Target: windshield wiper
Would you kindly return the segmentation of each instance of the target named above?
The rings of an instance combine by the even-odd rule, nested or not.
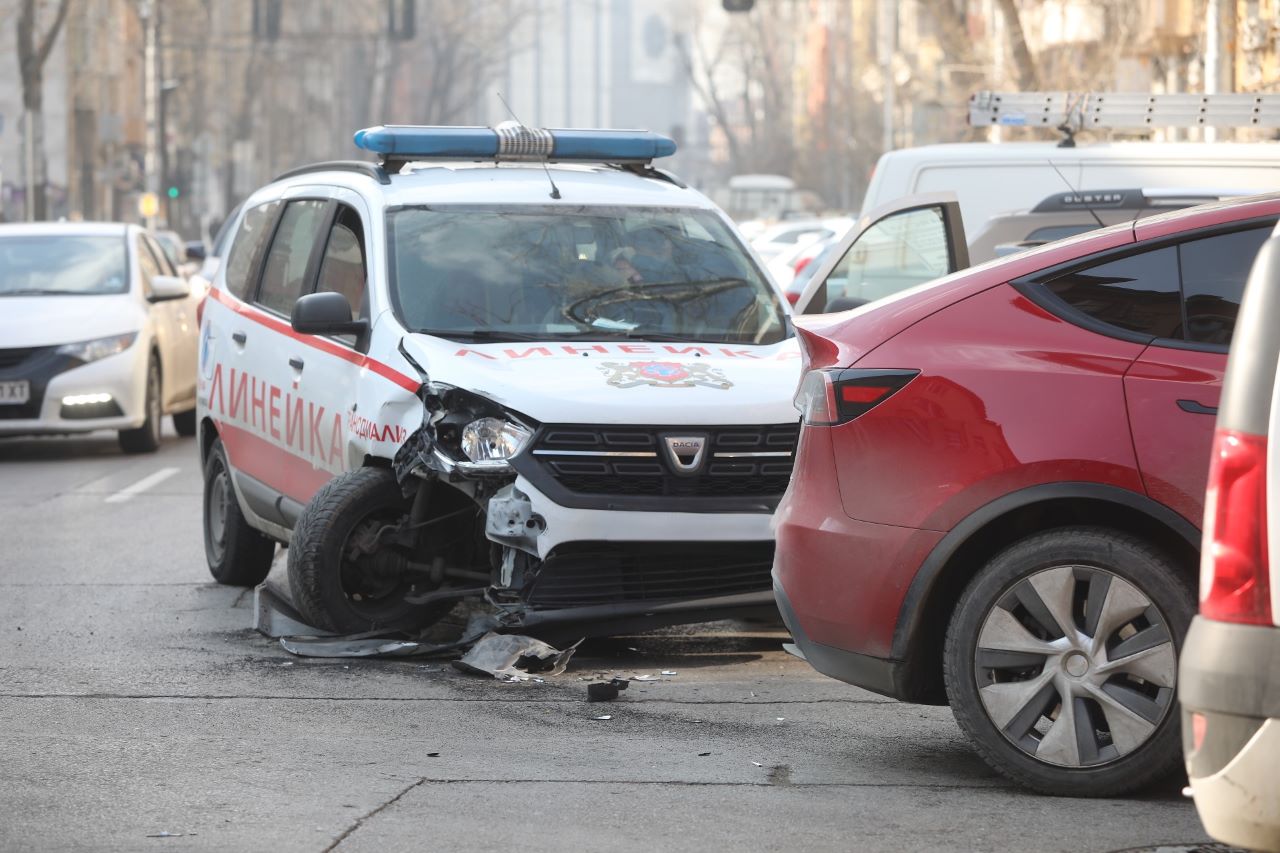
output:
[[[500,342],[505,341],[539,341],[548,339],[546,335],[495,329],[491,330],[482,329],[464,330],[440,330],[424,329],[415,331],[419,334],[445,338],[459,338],[471,340]]]

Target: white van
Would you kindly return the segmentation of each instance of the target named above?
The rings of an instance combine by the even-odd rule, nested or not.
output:
[[[974,236],[995,215],[1029,209],[1055,193],[1130,187],[1144,189],[1166,188],[1250,191],[1259,193],[1280,188],[1280,145],[1273,143],[1181,143],[1127,142],[1082,144],[1076,147],[1061,147],[1055,142],[998,143],[981,142],[922,146],[888,152],[879,159],[862,205],[862,215],[913,194],[951,192],[956,196],[967,232]]]

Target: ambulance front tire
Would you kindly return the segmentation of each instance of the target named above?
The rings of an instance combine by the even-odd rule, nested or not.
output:
[[[269,575],[275,552],[275,542],[250,526],[242,513],[230,477],[230,471],[224,447],[220,439],[215,438],[208,453],[204,471],[203,512],[204,543],[209,570],[216,581],[224,585],[252,587],[260,583]]]
[[[452,602],[418,605],[406,603],[403,598],[415,590],[400,579],[376,576],[349,558],[349,539],[359,530],[362,534],[399,521],[409,512],[410,504],[391,470],[379,467],[363,467],[336,476],[318,491],[303,510],[293,530],[288,552],[288,576],[294,604],[308,623],[320,629],[346,634],[378,630],[415,630],[428,626],[452,609]]]

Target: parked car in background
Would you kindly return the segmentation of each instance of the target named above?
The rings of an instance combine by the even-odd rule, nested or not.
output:
[[[767,263],[817,241],[829,240],[848,230],[853,225],[853,219],[837,218],[815,219],[788,220],[771,225],[751,241],[752,246],[760,257]]]
[[[162,416],[170,413],[181,436],[195,433],[196,339],[195,306],[188,283],[177,275],[155,240],[138,226],[83,223],[41,223],[0,226],[0,431],[0,436],[46,433],[65,433],[118,429],[120,446],[128,452],[153,452],[160,444]]]
[[[970,263],[979,263],[1049,242],[1104,227],[1213,201],[1253,194],[1243,191],[1198,189],[1106,189],[1091,191],[1054,193],[1027,210],[998,215],[988,220],[981,230],[967,237]]]
[[[1280,756],[1280,531],[1276,509],[1280,504],[1280,465],[1273,451],[1280,436],[1280,388],[1277,384],[1277,362],[1280,357],[1280,236],[1272,235],[1256,260],[1240,312],[1218,412],[1206,503],[1200,585],[1200,614],[1193,620],[1181,661],[1179,695],[1182,705],[1184,746],[1188,776],[1199,814],[1211,837],[1235,846],[1262,851],[1280,851],[1280,788],[1276,784]]]
[[[1249,265],[1280,215],[1280,193],[1200,206],[1067,238],[917,287],[852,312],[798,320],[806,371],[795,400],[804,420],[793,477],[776,516],[775,590],[782,613],[804,657],[825,674],[907,701],[947,703],[984,758],[1000,772],[1038,791],[1062,795],[1101,796],[1132,790],[1176,772],[1179,756],[1176,659],[1194,611],[1204,489],[1220,382]],[[874,252],[941,268],[964,249],[940,209],[919,211],[911,228],[883,231]]]
[[[1062,147],[1052,141],[1007,143],[977,142],[920,146],[887,152],[877,162],[861,208],[863,215],[914,194],[953,192],[973,233],[978,233],[990,219],[1002,213],[1029,209],[1045,198],[1064,191],[1089,192],[1124,187],[1195,189],[1250,188],[1254,193],[1280,189],[1280,147],[1270,143],[1136,142],[1082,143],[1074,147]]]

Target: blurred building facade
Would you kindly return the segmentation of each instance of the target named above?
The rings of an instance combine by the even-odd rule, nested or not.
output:
[[[45,159],[50,216],[137,220],[138,196],[150,188],[162,196],[161,222],[192,236],[211,231],[238,201],[277,173],[306,161],[356,156],[350,132],[377,123],[496,124],[512,115],[539,126],[643,127],[676,136],[681,151],[669,165],[695,186],[712,192],[734,175],[760,173],[789,176],[833,209],[855,209],[876,160],[886,148],[988,137],[966,126],[966,100],[974,90],[1275,91],[1280,87],[1280,0],[757,0],[749,13],[727,13],[719,0],[72,0],[72,10],[46,64],[44,86]],[[22,94],[12,31],[21,0],[0,0],[0,109],[0,212],[8,220],[23,219],[27,207]],[[151,65],[146,47],[149,29],[157,42]]]

